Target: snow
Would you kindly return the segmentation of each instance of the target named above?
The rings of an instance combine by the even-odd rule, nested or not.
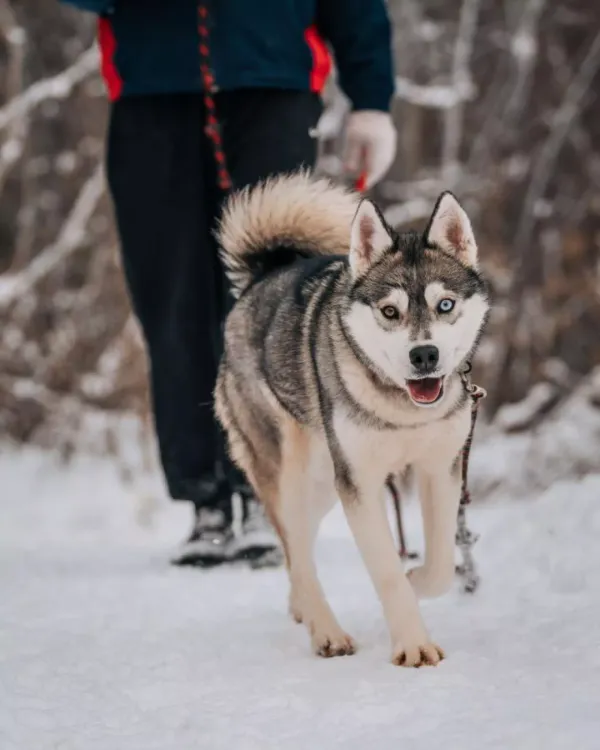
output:
[[[521,403],[502,408],[511,412],[511,420],[505,419],[500,413],[496,424],[491,428],[483,423],[477,425],[476,442],[478,449],[473,453],[469,474],[471,487],[476,497],[489,498],[526,498],[566,478],[576,483],[583,476],[600,473],[600,455],[598,448],[600,441],[600,368],[596,368],[537,425],[534,410],[540,410],[542,402],[538,385]],[[513,430],[519,425],[533,424],[532,429],[507,435],[497,428],[502,421]],[[481,440],[487,433],[488,439]]]
[[[499,411],[496,418],[495,424],[506,432],[523,430],[532,424],[535,420],[554,400],[558,400],[559,393],[556,385],[546,382],[540,382],[533,386],[525,399],[518,403],[505,405]]]
[[[571,483],[556,483],[537,498],[516,502],[504,500],[472,509],[469,523],[482,537],[475,550],[483,578],[482,588],[472,598],[455,591],[439,600],[422,604],[428,626],[449,657],[440,667],[411,671],[389,665],[388,644],[380,609],[339,510],[326,520],[317,554],[322,581],[339,619],[361,646],[356,656],[321,661],[310,654],[306,631],[289,620],[286,613],[287,588],[284,571],[250,571],[244,568],[208,572],[170,567],[167,562],[172,546],[187,532],[188,508],[161,500],[159,483],[143,488],[123,484],[114,465],[99,458],[80,458],[67,469],[32,448],[15,453],[4,448],[0,460],[0,743],[1,750],[202,750],[329,749],[501,750],[596,750],[600,745],[600,627],[600,505],[600,474]],[[417,507],[408,506],[409,540],[420,542]]]

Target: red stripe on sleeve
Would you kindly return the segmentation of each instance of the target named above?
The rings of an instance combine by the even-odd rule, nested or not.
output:
[[[332,65],[330,54],[325,43],[314,25],[305,30],[304,38],[311,52],[313,63],[310,75],[310,90],[319,94],[323,89],[331,71]]]
[[[114,58],[117,46],[115,36],[110,21],[104,17],[100,17],[98,21],[98,39],[101,55],[101,72],[106,85],[109,97],[113,101],[117,99],[121,96],[123,85],[123,81],[119,73],[115,63]]]

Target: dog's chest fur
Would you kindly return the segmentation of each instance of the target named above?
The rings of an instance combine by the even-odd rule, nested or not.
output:
[[[381,476],[401,471],[409,465],[434,466],[451,466],[458,456],[466,440],[470,424],[470,410],[466,405],[447,419],[439,419],[413,427],[384,430],[366,427],[358,424],[347,416],[341,408],[333,414],[333,426],[341,448],[350,466],[359,470],[361,474],[373,476],[378,482]]]
[[[470,425],[470,403],[460,379],[456,374],[447,381],[444,397],[438,406],[423,408],[415,407],[404,392],[379,384],[345,346],[337,349],[340,356],[338,372],[339,391],[332,400],[334,405],[331,418],[336,438],[349,465],[375,477],[402,470],[409,464],[451,465],[464,445]],[[355,410],[358,403],[362,410]]]
[[[381,479],[391,473],[401,472],[409,465],[424,468],[428,474],[437,473],[437,467],[442,467],[445,472],[455,463],[466,440],[470,424],[470,407],[466,404],[448,418],[435,420],[412,427],[384,430],[366,427],[351,419],[342,406],[334,410],[331,423],[338,443],[354,477],[361,477],[359,491],[379,493],[383,488]],[[335,459],[332,455],[323,429],[307,428],[311,434],[309,471],[313,482],[322,487],[323,497],[333,499],[333,489],[335,473]]]

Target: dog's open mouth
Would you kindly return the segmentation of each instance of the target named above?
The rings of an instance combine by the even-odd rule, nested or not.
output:
[[[409,393],[413,401],[419,404],[430,405],[435,403],[441,398],[443,391],[443,378],[421,378],[423,379],[407,380],[406,382]]]

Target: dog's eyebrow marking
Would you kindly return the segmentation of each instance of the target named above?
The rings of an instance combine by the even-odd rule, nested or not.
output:
[[[383,297],[378,302],[379,306],[384,306],[387,304],[395,305],[403,315],[407,313],[409,302],[409,298],[407,292],[403,289],[398,287],[392,289]]]
[[[435,307],[436,303],[445,296],[449,296],[453,293],[441,283],[436,281],[428,284],[425,289],[424,294],[427,303],[430,308]]]

